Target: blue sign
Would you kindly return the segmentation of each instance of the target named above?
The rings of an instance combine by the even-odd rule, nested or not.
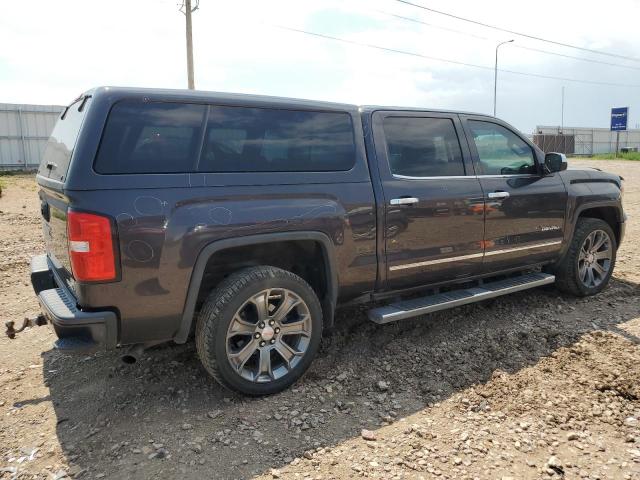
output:
[[[628,107],[621,107],[617,108],[611,108],[611,124],[610,130],[613,131],[627,130]]]

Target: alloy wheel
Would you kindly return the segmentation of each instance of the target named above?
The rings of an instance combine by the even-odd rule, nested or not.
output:
[[[226,342],[227,359],[234,370],[246,380],[262,383],[274,381],[288,374],[301,360],[308,348],[311,338],[312,322],[308,306],[299,296],[290,290],[281,288],[265,289],[251,296],[235,313],[227,329]]]
[[[593,230],[585,239],[579,253],[578,262],[578,270],[579,278],[583,285],[589,288],[598,287],[606,279],[610,269],[613,252],[611,239],[606,231],[600,230]]]

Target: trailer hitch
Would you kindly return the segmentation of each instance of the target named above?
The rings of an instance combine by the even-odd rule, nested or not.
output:
[[[15,339],[16,334],[24,330],[28,327],[41,326],[45,325],[48,323],[46,318],[41,314],[34,318],[25,318],[20,328],[16,330],[14,327],[16,322],[10,321],[5,322],[6,329],[5,334],[11,339]]]

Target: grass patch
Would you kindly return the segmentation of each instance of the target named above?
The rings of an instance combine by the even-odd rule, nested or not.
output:
[[[619,153],[616,159],[613,153],[605,154],[598,154],[588,157],[574,157],[577,158],[582,158],[598,160],[615,160],[613,159],[622,160],[640,161],[640,152],[629,152],[627,153]]]
[[[0,192],[5,189],[10,185],[14,184],[19,177],[31,177],[35,179],[36,170],[0,170]],[[34,183],[34,191],[35,189],[35,181]]]

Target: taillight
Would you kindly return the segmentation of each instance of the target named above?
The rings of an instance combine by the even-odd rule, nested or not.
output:
[[[77,281],[107,281],[116,279],[116,271],[111,224],[109,218],[100,215],[77,212],[70,210],[67,214],[69,253],[73,274]]]

